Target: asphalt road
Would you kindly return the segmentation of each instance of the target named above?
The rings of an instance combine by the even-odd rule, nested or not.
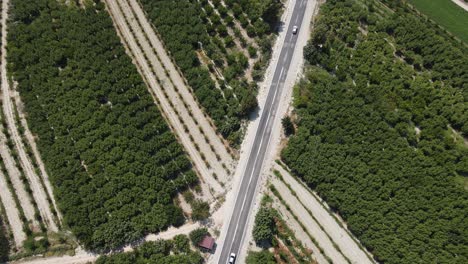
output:
[[[255,191],[262,167],[272,131],[272,127],[274,122],[287,75],[296,46],[297,36],[292,33],[293,27],[298,26],[300,31],[300,26],[302,23],[308,0],[297,0],[291,18],[290,23],[287,27],[286,37],[277,63],[272,82],[270,86],[266,101],[265,106],[261,114],[259,125],[255,137],[254,143],[251,149],[248,161],[236,199],[234,208],[220,256],[219,263],[227,263],[231,253],[238,255],[242,242],[252,204],[254,200]]]

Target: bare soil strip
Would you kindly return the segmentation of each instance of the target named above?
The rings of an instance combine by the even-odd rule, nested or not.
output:
[[[39,177],[36,173],[32,164],[26,153],[25,147],[23,143],[17,127],[16,128],[14,109],[12,102],[10,87],[6,72],[6,38],[7,32],[6,28],[7,24],[6,23],[8,16],[8,12],[9,0],[4,0],[2,4],[2,44],[1,51],[2,49],[1,64],[1,78],[2,80],[1,85],[3,109],[9,132],[11,136],[19,156],[20,163],[29,182],[31,187],[32,193],[37,205],[44,223],[51,231],[59,231],[54,221],[54,217],[50,208],[50,205],[47,199],[47,195],[42,185]]]
[[[452,2],[453,2],[462,8],[466,11],[468,11],[468,3],[463,1],[464,0],[452,0]]]
[[[141,31],[140,25],[137,21],[132,10],[126,1],[122,0],[123,1],[117,1],[120,5],[124,14],[125,14],[128,22],[140,44],[152,67],[164,90],[173,104],[176,111],[177,111],[188,127],[188,133],[192,135],[195,139],[200,148],[200,152],[204,154],[214,173],[217,174],[221,182],[225,183],[227,180],[227,174],[224,170],[220,162],[217,162],[217,153],[211,149],[209,144],[204,137],[204,130],[200,130],[203,126],[198,126],[193,116],[193,107],[186,107],[189,103],[180,96],[182,92],[179,86],[174,86],[172,79],[169,79],[164,70],[164,66],[160,62],[158,56],[154,52],[153,46],[151,47],[147,37],[149,35]]]
[[[200,179],[206,183],[201,185],[204,193],[209,195],[212,189],[217,194],[223,193],[223,188],[214,178],[210,170],[203,160],[194,143],[190,138],[190,135],[185,131],[184,127],[172,107],[173,103],[167,98],[165,92],[160,86],[156,77],[153,73],[145,54],[140,47],[139,43],[132,34],[130,29],[126,21],[123,13],[116,2],[112,0],[106,0],[107,7],[117,30],[129,54],[134,60],[134,62],[147,85],[150,89],[151,94],[155,97],[157,104],[162,110],[171,127],[190,156],[198,171],[202,175],[202,179]]]
[[[308,212],[291,192],[288,188],[282,181],[275,177],[274,176],[271,182],[275,187],[284,201],[291,209],[293,214],[297,216],[306,228],[309,234],[316,239],[320,247],[324,250],[325,254],[331,258],[335,263],[340,264],[345,264],[349,263],[345,258],[342,253],[335,248],[334,243],[328,236],[321,228],[319,224],[310,216]]]
[[[42,177],[43,183],[47,191],[48,196],[52,202],[53,206],[58,217],[59,224],[61,224],[62,217],[55,200],[52,187],[44,164],[41,157],[36,144],[35,138],[30,130],[26,120],[26,115],[24,111],[24,106],[18,93],[16,92],[15,97],[14,95],[16,107],[17,108],[21,124],[24,129],[24,135],[27,141],[26,143],[31,147],[32,153],[36,162]]]
[[[11,181],[16,194],[20,202],[25,216],[28,222],[32,223],[33,228],[39,228],[39,223],[35,219],[34,215],[35,211],[34,207],[27,192],[26,191],[25,186],[21,179],[21,173],[17,167],[14,159],[10,151],[7,143],[7,139],[5,135],[2,130],[3,128],[2,126],[0,129],[0,156],[2,159],[6,169],[7,175]],[[6,33],[7,9],[7,2],[9,1],[4,0],[2,3],[2,17],[1,21],[2,27],[2,43],[5,44],[6,42]],[[7,83],[5,70],[7,69],[5,64],[6,60],[5,48],[3,44],[2,46],[1,66],[0,70],[2,86],[3,87],[4,83]]]
[[[197,99],[194,97],[193,92],[187,83],[180,71],[170,58],[161,41],[150,23],[146,18],[144,11],[136,0],[125,0],[130,3],[134,11],[137,15],[142,26],[146,34],[148,34],[151,44],[156,51],[164,67],[168,70],[169,74],[175,85],[181,90],[182,96],[194,112],[194,116],[201,122],[203,129],[212,142],[217,152],[222,156],[223,160],[229,161],[231,159],[231,155],[229,152],[227,144],[217,133],[209,117],[202,111],[202,107],[197,103]]]
[[[26,192],[25,187],[21,179],[21,174],[16,165],[14,159],[11,154],[8,148],[5,135],[0,131],[0,156],[2,159],[6,169],[8,175],[4,175],[9,177],[12,183],[15,192],[20,202],[24,212],[26,218],[35,228],[39,228],[39,223],[35,220],[34,213],[35,215],[35,210],[28,193]]]
[[[9,189],[7,184],[6,177],[0,169],[0,198],[4,208],[5,208],[5,212],[11,232],[12,232],[16,248],[21,247],[22,243],[26,239],[26,235],[22,228],[23,224],[20,218],[20,214],[18,208],[17,208],[12,194]]]
[[[290,204],[291,208],[298,206],[306,207],[308,212],[312,213],[313,218],[316,219],[319,224],[333,241],[344,255],[354,263],[369,263],[367,264],[375,263],[369,253],[364,250],[352,236],[350,232],[332,216],[322,203],[318,200],[318,196],[315,195],[279,165],[275,163],[274,167],[282,176],[284,182],[282,183],[289,185],[291,189],[295,191],[295,197],[299,203]]]
[[[301,226],[295,219],[291,213],[286,209],[284,205],[275,198],[275,202],[273,203],[273,207],[278,211],[287,224],[289,228],[293,231],[297,239],[303,243],[305,247],[312,249],[313,251],[312,257],[320,264],[325,264],[329,263],[324,255],[321,253],[319,248],[314,243]]]
[[[73,256],[44,257],[42,256],[38,257],[34,257],[17,261],[9,262],[12,264],[28,263],[29,264],[87,264],[95,262],[99,256],[98,255],[89,253],[82,250],[77,250],[77,253]]]
[[[202,110],[193,94],[193,92],[172,61],[164,47],[164,45],[158,37],[154,29],[146,17],[144,11],[136,0],[119,0],[129,3],[132,9],[135,13],[143,30],[148,37],[152,47],[156,52],[162,64],[167,71],[175,87],[177,87],[184,101],[188,104],[193,116],[198,122],[211,143],[214,147],[216,153],[220,155],[222,161],[226,163],[226,166],[232,165],[232,158],[228,151],[227,143],[223,141],[217,133],[212,123],[207,115]]]

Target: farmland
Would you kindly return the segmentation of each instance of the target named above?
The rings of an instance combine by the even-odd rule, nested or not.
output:
[[[236,6],[234,15],[230,13],[222,1],[199,1],[193,0],[171,1],[152,1],[142,0],[142,5],[168,50],[183,73],[201,105],[213,120],[220,133],[234,145],[239,145],[242,137],[241,124],[257,106],[256,96],[257,92],[257,86],[253,79],[261,79],[262,73],[261,69],[266,67],[273,37],[267,24],[259,17],[263,14],[261,9],[255,16],[257,28],[253,26],[244,11],[248,9],[250,1],[246,1],[243,8],[231,1],[226,1],[226,5],[232,4]],[[281,6],[275,1],[268,1],[273,8],[269,14],[278,13]]]
[[[468,12],[463,9],[454,3],[450,0],[433,0],[429,1],[425,0],[410,0],[409,2],[417,8],[421,12],[445,28],[466,43],[468,43]]]
[[[33,133],[39,136],[38,146],[49,172],[64,222],[86,248],[100,251],[114,248],[141,238],[145,234],[162,230],[170,225],[180,225],[185,221],[181,210],[171,200],[176,192],[198,181],[189,161],[159,112],[136,69],[126,54],[114,29],[111,20],[102,3],[81,8],[61,4],[56,1],[43,0],[31,2],[22,0],[14,0],[11,12],[14,20],[9,30],[9,66],[25,104],[29,124]]]
[[[461,138],[468,136],[468,95],[466,87],[468,75],[466,49],[452,40],[443,38],[428,24],[412,13],[401,10],[385,10],[354,1],[328,1],[322,6],[320,18],[304,53],[310,65],[303,80],[295,88],[295,111],[298,129],[281,155],[287,164],[336,211],[344,218],[352,232],[379,262],[400,264],[438,261],[442,263],[463,263],[467,261],[466,218],[467,193],[456,177],[468,173],[468,149]]]

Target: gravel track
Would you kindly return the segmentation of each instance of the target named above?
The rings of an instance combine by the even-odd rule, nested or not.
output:
[[[1,64],[1,76],[2,82],[1,84],[3,109],[9,132],[16,148],[19,157],[20,163],[29,182],[32,193],[45,226],[47,226],[50,231],[58,231],[57,225],[55,224],[54,217],[50,208],[46,193],[38,175],[36,175],[35,170],[31,162],[26,153],[26,149],[23,143],[17,127],[16,126],[14,110],[9,83],[6,72],[6,44],[7,40],[6,38],[7,32],[6,28],[7,24],[6,23],[8,16],[8,12],[9,0],[4,0],[2,4],[2,21],[3,25],[2,30],[2,44],[1,51],[2,49]]]
[[[20,218],[20,214],[18,208],[17,208],[12,194],[9,189],[7,184],[6,177],[0,169],[0,198],[4,208],[5,208],[5,212],[11,232],[12,232],[16,248],[20,247],[25,239],[26,239],[26,235],[22,228],[22,222]]]
[[[171,104],[165,96],[163,91],[159,85],[156,76],[154,76],[143,51],[141,49],[136,39],[132,34],[123,14],[116,1],[110,0],[106,0],[107,7],[118,32],[128,51],[133,59],[140,73],[158,102],[157,104],[161,109],[169,123],[190,156],[198,171],[202,175],[202,179],[206,184],[201,185],[205,195],[211,193],[211,188],[217,195],[224,191],[221,185],[215,180],[210,172],[210,169],[206,166],[194,144],[190,139],[189,134],[185,132],[184,128],[171,106]]]

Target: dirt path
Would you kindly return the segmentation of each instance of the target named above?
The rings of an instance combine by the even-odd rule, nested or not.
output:
[[[12,264],[83,264],[94,263],[100,255],[90,253],[83,250],[79,248],[74,256],[47,257],[35,257],[18,261],[9,262]],[[172,227],[165,231],[158,234],[151,234],[145,237],[142,241],[156,241],[160,239],[168,240],[180,234],[188,235],[192,231],[200,227],[200,223],[188,223],[178,228]],[[124,253],[125,252],[133,251],[133,246],[128,246],[123,249]]]
[[[275,177],[273,177],[271,182],[275,187],[281,196],[284,201],[290,208],[293,214],[297,216],[303,224],[309,234],[317,240],[318,245],[324,250],[325,254],[331,258],[334,263],[341,264],[345,264],[349,263],[345,258],[342,253],[339,252],[337,248],[335,248],[334,243],[328,236],[326,232],[323,231],[318,223],[311,216],[308,212],[302,205],[298,199],[294,196],[288,188],[282,181]]]
[[[94,263],[99,256],[99,255],[92,254],[79,249],[74,256],[47,257],[41,257],[31,258],[23,260],[10,262],[10,264],[25,264],[23,263],[32,264],[85,264]]]
[[[14,108],[12,102],[11,92],[6,72],[6,37],[7,33],[6,26],[6,21],[8,17],[8,8],[9,2],[8,0],[4,0],[2,4],[2,45],[1,49],[2,53],[1,58],[1,85],[3,109],[9,132],[16,147],[21,165],[28,180],[35,200],[44,223],[51,231],[58,231],[57,225],[55,224],[54,219],[49,203],[47,199],[47,195],[41,183],[38,175],[36,175],[34,168],[26,153],[26,149],[23,143],[15,122]]]
[[[303,243],[306,248],[312,249],[312,257],[320,264],[327,264],[329,263],[324,255],[320,251],[320,250],[314,243],[304,230],[300,225],[294,218],[294,217],[279,201],[275,201],[273,206],[280,214],[283,219],[287,224],[290,229],[294,232],[294,234],[299,241]]]
[[[178,93],[184,93],[180,86],[174,86],[172,78],[170,80],[164,71],[164,67],[160,62],[158,57],[153,48],[150,44],[145,36],[149,36],[148,32],[142,32],[138,20],[141,24],[141,19],[137,20],[126,0],[120,0],[122,1],[117,1],[121,6],[127,18],[128,23],[132,29],[142,48],[148,59],[151,63],[152,68],[163,87],[170,100],[173,104],[176,111],[177,111],[188,127],[188,133],[192,135],[200,148],[200,152],[204,154],[213,172],[217,174],[220,181],[225,184],[228,180],[226,171],[223,168],[221,162],[225,161],[218,162],[216,149],[213,151],[208,143],[203,136],[208,136],[209,131],[205,128],[211,128],[208,123],[197,125],[196,122],[201,123],[207,119],[202,116],[194,116],[196,105],[192,105],[186,106],[190,101],[194,102],[194,98],[181,98]],[[217,140],[217,138],[210,138],[208,141]]]
[[[161,62],[167,70],[170,78],[178,89],[183,99],[189,106],[195,119],[198,121],[209,140],[214,147],[216,153],[218,153],[221,157],[221,161],[227,163],[226,166],[234,166],[232,158],[227,149],[226,144],[218,135],[214,127],[197,102],[196,98],[193,96],[193,92],[184,79],[172,61],[164,48],[163,44],[156,34],[150,23],[147,19],[143,10],[136,0],[125,0],[125,2],[129,3],[138,18],[139,22],[150,41],[151,45],[155,50]]]
[[[5,212],[11,232],[12,232],[16,248],[21,247],[23,242],[26,238],[26,235],[22,228],[23,227],[23,223],[20,218],[20,214],[18,209],[16,206],[13,196],[8,187],[6,179],[4,175],[0,169],[0,198],[4,208],[5,208]]]
[[[6,169],[8,175],[11,181],[16,194],[20,202],[24,212],[26,218],[35,228],[39,228],[39,223],[35,220],[34,213],[35,215],[35,210],[28,193],[26,192],[25,187],[21,179],[21,174],[16,165],[15,161],[10,152],[7,144],[5,135],[0,131],[0,155],[2,159]]]
[[[466,11],[468,11],[468,3],[463,1],[464,0],[452,0],[452,2],[453,2],[462,8]]]
[[[152,94],[158,102],[157,104],[161,109],[170,125],[184,147],[190,156],[198,171],[202,177],[202,182],[206,183],[201,185],[205,195],[209,196],[212,189],[215,194],[220,194],[224,191],[222,187],[214,178],[210,170],[201,157],[193,142],[190,140],[190,136],[186,131],[171,106],[171,102],[166,97],[163,90],[158,83],[157,79],[153,74],[144,53],[141,49],[138,42],[132,34],[130,29],[128,26],[123,13],[116,2],[108,0],[106,1],[107,6],[118,32],[120,35],[127,49],[134,61],[143,78],[149,87]]]
[[[32,152],[37,163],[45,186],[49,197],[51,198],[53,206],[57,214],[59,223],[61,224],[62,217],[55,200],[52,187],[46,170],[40,154],[37,147],[35,139],[30,130],[28,124],[26,120],[26,115],[24,111],[24,105],[21,100],[21,98],[17,92],[15,92],[14,98],[16,106],[18,111],[21,124],[24,129],[24,134],[28,144],[31,148]]]
[[[274,169],[280,172],[285,183],[289,185],[292,190],[294,190],[296,198],[299,200],[300,204],[308,209],[330,237],[337,245],[346,257],[351,260],[352,263],[368,264],[375,263],[370,256],[370,253],[366,252],[352,236],[350,232],[343,226],[345,225],[339,223],[322,204],[317,195],[314,194],[285,170],[280,166],[275,163]]]
[[[145,239],[145,241],[155,241],[159,239],[163,239],[165,240],[172,239],[174,236],[182,234],[188,235],[190,232],[202,226],[197,222],[195,222],[195,223],[192,223],[186,224],[178,228],[172,227],[165,231],[157,234],[152,234],[148,235]]]
[[[35,210],[33,205],[23,183],[21,179],[21,174],[11,153],[7,144],[7,140],[5,134],[0,130],[0,155],[2,159],[6,169],[8,175],[11,181],[16,194],[20,202],[24,213],[27,220],[32,224],[34,228],[39,228],[39,225],[34,216]],[[6,43],[6,31],[7,9],[7,0],[2,1],[2,44]],[[6,78],[5,69],[6,69],[5,64],[6,58],[5,49],[4,45],[1,46],[2,51],[0,72],[2,80],[1,83],[3,89],[4,82],[7,82]]]

